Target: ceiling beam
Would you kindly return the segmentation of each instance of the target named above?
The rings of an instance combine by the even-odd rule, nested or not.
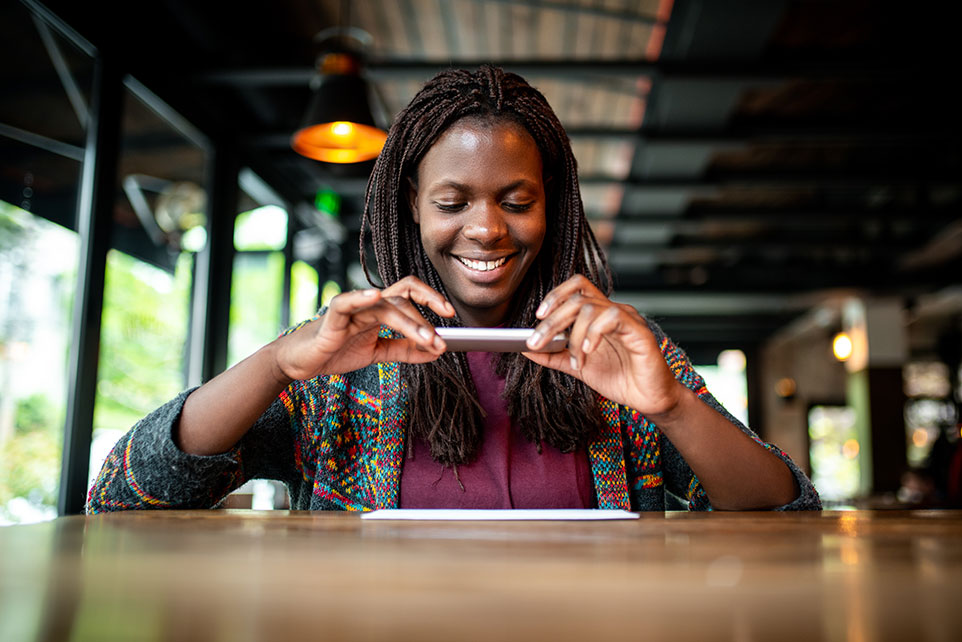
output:
[[[749,126],[721,132],[691,131],[659,131],[649,127],[636,128],[588,127],[571,127],[566,129],[569,139],[630,142],[640,145],[652,144],[663,147],[680,146],[724,147],[775,144],[789,147],[798,146],[809,147],[820,144],[839,143],[858,143],[862,145],[889,147],[900,144],[913,145],[936,143],[951,144],[944,129],[935,124],[928,128],[924,124],[894,127],[883,130],[872,127],[836,127],[830,124],[823,126],[807,124],[796,127],[780,126]],[[250,148],[269,149],[285,149],[289,147],[292,131],[254,132],[241,136],[241,144]]]
[[[374,80],[399,79],[426,79],[441,71],[453,68],[475,68],[485,64],[492,64],[526,77],[552,77],[580,83],[586,79],[597,80],[607,77],[621,77],[656,76],[662,80],[682,80],[690,82],[743,82],[750,84],[806,79],[850,79],[862,82],[872,80],[883,81],[898,76],[899,72],[910,73],[912,68],[881,64],[877,61],[835,61],[825,64],[807,62],[780,61],[776,63],[736,63],[731,61],[685,62],[652,61],[645,59],[590,59],[574,60],[558,58],[554,59],[450,60],[438,61],[415,59],[369,60],[365,66],[366,73]],[[316,71],[312,66],[293,67],[233,68],[213,69],[196,74],[192,80],[202,84],[237,86],[308,86]]]

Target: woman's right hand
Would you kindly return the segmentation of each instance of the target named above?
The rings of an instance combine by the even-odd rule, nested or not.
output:
[[[392,362],[422,363],[436,360],[446,347],[444,342],[416,308],[415,303],[429,308],[442,317],[454,317],[454,307],[435,290],[414,276],[408,276],[383,290],[371,289],[347,292],[334,297],[323,316],[276,340],[275,345],[276,376],[279,381],[308,380],[321,374],[338,374],[353,371],[376,362]],[[403,338],[389,339],[378,336],[382,325],[397,331]]]

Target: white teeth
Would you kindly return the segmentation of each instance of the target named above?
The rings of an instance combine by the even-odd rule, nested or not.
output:
[[[478,261],[461,257],[457,257],[463,264],[472,269],[480,271],[487,271],[492,270],[504,264],[506,260],[506,256],[494,261]]]

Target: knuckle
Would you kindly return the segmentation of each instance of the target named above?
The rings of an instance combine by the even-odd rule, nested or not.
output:
[[[618,306],[610,306],[604,313],[606,317],[613,318],[617,318],[622,315],[626,311]]]

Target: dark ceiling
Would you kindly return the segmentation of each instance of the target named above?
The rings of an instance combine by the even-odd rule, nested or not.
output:
[[[959,78],[955,3],[913,4],[839,0],[648,0],[438,0],[358,1],[287,0],[223,3],[173,0],[99,4],[57,1],[44,4],[210,137],[236,144],[241,160],[289,201],[310,203],[319,187],[332,187],[344,195],[343,223],[349,233],[348,250],[354,252],[366,166],[349,174],[297,156],[286,144],[307,106],[313,59],[312,36],[345,20],[373,36],[367,69],[389,119],[435,71],[448,66],[494,62],[519,72],[544,91],[570,133],[580,167],[586,207],[616,273],[617,296],[652,314],[688,349],[754,345],[823,298],[844,291],[912,298],[959,284],[962,271],[962,149],[953,78]],[[10,124],[8,114],[29,111],[29,94],[40,90],[22,69],[6,75],[0,121],[31,131],[29,119]],[[74,144],[82,129],[46,135]],[[29,36],[9,33],[8,44]]]

